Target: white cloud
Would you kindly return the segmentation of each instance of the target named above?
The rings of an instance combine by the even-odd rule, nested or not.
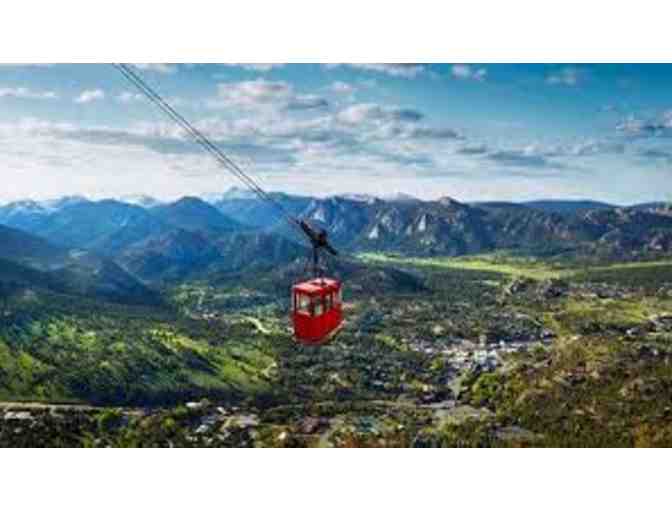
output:
[[[474,143],[449,140],[451,129],[430,126],[421,121],[402,122],[389,115],[390,107],[379,105],[381,110],[369,107],[358,112],[362,119],[372,116],[376,120],[342,124],[337,113],[326,111],[309,119],[277,114],[270,123],[267,117],[256,114],[234,120],[214,117],[196,124],[230,155],[252,159],[249,171],[266,188],[313,194],[326,194],[353,191],[383,194],[390,189],[401,189],[425,198],[449,194],[463,200],[518,199],[552,195],[605,197],[624,188],[623,179],[617,187],[604,187],[616,179],[632,177],[625,200],[632,194],[650,199],[669,182],[669,170],[648,165],[646,179],[629,167],[622,154],[615,154],[603,168],[589,159],[579,175],[568,168],[555,165],[565,163],[564,156],[579,165],[584,158],[571,157],[570,146],[533,145],[490,149],[481,145],[468,145],[466,152],[456,151],[456,143]],[[147,194],[166,199],[226,189],[237,182],[170,123],[143,123],[124,128],[94,127],[27,119],[17,123],[0,125],[0,167],[5,168],[11,187],[0,189],[0,200],[79,193],[94,197]],[[593,142],[587,141],[574,152],[590,155],[594,152]]]
[[[484,68],[474,68],[473,66],[464,64],[457,64],[452,66],[451,71],[452,76],[458,79],[480,81],[484,81],[487,75],[487,70]]]
[[[645,138],[649,137],[656,138],[667,138],[672,136],[672,113],[668,111],[661,114],[653,118],[643,119],[630,115],[616,126],[617,130],[630,137],[637,138]]]
[[[454,130],[423,125],[423,114],[413,109],[373,104],[358,104],[335,112],[329,109],[313,110],[317,115],[289,116],[278,110],[258,111],[248,117],[233,119],[215,117],[197,122],[196,126],[232,156],[243,156],[252,158],[257,166],[272,172],[297,170],[309,162],[313,170],[326,165],[340,167],[345,171],[356,160],[357,168],[364,169],[368,165],[373,169],[385,164],[394,166],[407,165],[417,168],[430,165],[432,160],[432,145],[458,136]],[[95,147],[114,148],[136,152],[140,150],[165,158],[208,158],[172,123],[145,123],[122,129],[103,126],[83,127],[66,123],[55,123],[29,119],[16,126],[7,127],[6,132],[21,133],[27,137],[77,144],[84,153],[95,152]],[[227,87],[225,97],[243,104],[267,104],[298,108],[311,108],[322,100],[317,96],[296,94],[293,88],[281,82],[262,81]],[[130,96],[123,96],[128,100],[135,100]],[[296,105],[297,96],[302,103]]]
[[[145,99],[143,95],[139,93],[123,92],[116,97],[117,101],[124,103],[129,103],[141,101]]]
[[[395,107],[386,107],[372,103],[360,103],[348,107],[338,113],[338,120],[347,124],[359,124],[365,122],[390,121],[399,121],[416,122],[422,120],[424,116],[421,112],[411,109],[406,109]]]
[[[268,81],[264,79],[258,79],[258,80],[218,85],[218,100],[222,101],[228,104],[245,107],[252,107],[260,105],[276,104],[282,102],[286,102],[293,96],[293,88],[289,83],[278,81]]]
[[[336,68],[340,66],[345,66],[361,70],[386,74],[393,77],[414,78],[418,76],[426,71],[426,67],[418,64],[391,64],[387,63],[355,64],[347,64],[325,64],[325,68]]]
[[[104,99],[105,95],[104,91],[100,89],[94,89],[90,90],[86,90],[80,93],[80,95],[75,98],[73,102],[80,104],[85,104]]]
[[[172,74],[177,72],[177,66],[172,64],[160,63],[136,63],[132,65],[138,69],[145,71],[157,72],[163,74]]]
[[[463,145],[457,149],[455,153],[477,157],[485,157],[490,160],[509,166],[567,168],[567,162],[575,163],[579,158],[609,155],[621,155],[625,153],[625,145],[617,141],[608,139],[586,139],[577,142],[564,144],[555,144],[535,143],[519,146],[497,147],[499,146],[489,147],[482,143],[474,145]]]
[[[604,154],[623,154],[625,151],[625,145],[619,142],[606,140],[594,140],[591,139],[573,144],[565,148],[565,154],[572,156],[594,156]]]
[[[223,63],[219,65],[228,66],[232,66],[239,67],[246,70],[250,71],[261,72],[268,72],[274,69],[284,68],[285,64],[275,63]]]
[[[236,107],[244,109],[278,109],[301,110],[319,109],[327,107],[328,103],[325,99],[313,94],[301,94],[296,92],[291,84],[283,81],[271,81],[263,79],[230,83],[222,83],[217,86],[218,94],[216,99],[208,103],[210,107],[216,108],[221,107]]]
[[[37,91],[24,87],[19,87],[17,88],[0,88],[0,98],[7,98],[5,97],[24,99],[55,99],[59,97],[54,91]]]
[[[575,67],[565,67],[554,72],[548,75],[546,79],[547,83],[552,85],[577,86],[583,78],[583,72],[579,69]]]
[[[287,103],[285,107],[290,110],[302,110],[321,109],[330,106],[327,100],[317,95],[311,94],[307,94],[305,95],[296,95]]]

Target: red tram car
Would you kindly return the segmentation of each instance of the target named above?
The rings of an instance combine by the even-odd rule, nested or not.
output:
[[[342,322],[342,286],[339,281],[326,278],[318,278],[295,285],[292,289],[292,313],[295,335],[298,341],[305,345],[318,345],[324,343],[334,331],[338,329]]]

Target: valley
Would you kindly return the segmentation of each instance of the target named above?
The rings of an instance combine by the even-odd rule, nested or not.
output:
[[[672,446],[672,229],[667,208],[609,208],[583,203],[576,213],[548,212],[517,204],[466,205],[450,200],[435,202],[281,196],[304,217],[329,229],[343,257],[326,260],[328,271],[346,282],[346,326],[329,344],[318,348],[301,347],[293,340],[288,316],[288,288],[304,274],[306,248],[256,200],[238,194],[210,201],[191,199],[148,207],[113,201],[66,200],[62,205],[17,204],[0,207],[3,246],[0,290],[0,446],[94,446]]]

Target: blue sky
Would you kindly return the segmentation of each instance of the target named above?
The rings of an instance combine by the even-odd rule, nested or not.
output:
[[[463,201],[556,198],[594,198],[622,204],[672,198],[672,65],[333,64],[135,64],[143,77],[269,189],[322,196],[350,192],[383,195],[402,191],[424,198],[450,196]],[[82,194],[96,198],[146,194],[164,199],[221,192],[236,183],[145,100],[110,65],[25,65],[0,65],[0,164],[7,184],[0,192],[0,201]]]

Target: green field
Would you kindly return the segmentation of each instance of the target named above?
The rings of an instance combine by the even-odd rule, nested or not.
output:
[[[232,446],[672,446],[670,411],[672,402],[672,261],[580,265],[500,254],[453,258],[405,258],[393,255],[364,254],[359,257],[368,264],[367,280],[346,279],[347,323],[333,342],[318,348],[304,348],[292,340],[287,316],[253,285],[244,288],[241,283],[196,282],[165,290],[169,308],[144,308],[80,301],[38,292],[20,293],[0,301],[0,408],[20,402],[66,402],[125,407],[120,410],[66,411],[60,419],[45,410],[28,434],[0,421],[0,445]],[[347,292],[357,284],[366,289],[381,278],[385,264],[424,282],[423,289],[409,294],[402,286],[374,294]],[[459,364],[458,357],[468,351],[487,353],[505,347],[499,367],[491,369]],[[249,421],[249,414],[259,423],[243,431],[236,423]],[[319,420],[319,427],[305,426],[307,416]],[[181,404],[208,401],[198,410]],[[514,342],[526,346],[520,351],[506,351]],[[447,402],[455,404],[455,410],[432,407]],[[546,292],[553,285],[563,290],[556,294]],[[522,280],[513,292],[513,280]]]
[[[513,278],[527,278],[535,280],[560,279],[581,279],[595,281],[628,281],[635,284],[641,280],[659,282],[672,279],[672,260],[645,261],[600,265],[602,264],[576,266],[576,263],[552,263],[530,258],[501,255],[485,255],[461,257],[430,257],[432,258],[406,257],[377,253],[364,253],[359,255],[359,259],[368,263],[396,265],[443,270],[489,271]],[[628,277],[629,272],[635,273],[632,277]]]

